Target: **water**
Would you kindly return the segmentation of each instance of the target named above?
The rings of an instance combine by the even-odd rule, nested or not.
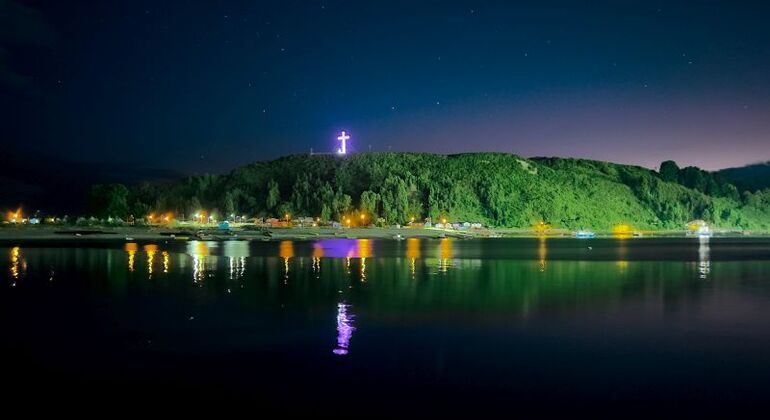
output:
[[[221,401],[316,413],[355,414],[455,413],[502,409],[519,413],[584,410],[680,410],[684,412],[749,409],[765,399],[770,381],[770,240],[766,239],[530,239],[374,241],[341,239],[313,241],[256,242],[64,243],[38,243],[0,248],[6,257],[0,297],[0,344],[4,362],[3,381],[14,386],[3,396],[9,400],[78,400],[85,395],[94,402],[173,403],[181,401]]]

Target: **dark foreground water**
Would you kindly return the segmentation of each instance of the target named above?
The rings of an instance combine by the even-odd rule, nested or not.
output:
[[[694,239],[575,240],[571,239],[407,240],[401,242],[339,239],[297,242],[187,242],[72,245],[38,244],[1,247],[4,274],[0,295],[0,340],[5,401],[57,401],[73,404],[183,404],[188,408],[211,403],[240,403],[264,414],[266,408],[347,415],[450,413],[502,410],[508,413],[590,410],[635,414],[640,410],[698,412],[749,410],[766,399],[770,390],[770,240]]]

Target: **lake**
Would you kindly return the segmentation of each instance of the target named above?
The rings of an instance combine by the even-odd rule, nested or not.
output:
[[[506,410],[510,413],[592,410],[712,412],[749,409],[765,400],[770,386],[770,239],[689,238],[667,239],[613,239],[520,238],[512,239],[378,241],[347,239],[269,242],[73,242],[2,245],[4,278],[0,292],[0,344],[4,362],[3,381],[14,386],[3,397],[15,401],[42,399],[68,401],[87,395],[90,400],[119,403],[233,402],[263,408],[347,415],[367,414],[474,413],[486,410]]]

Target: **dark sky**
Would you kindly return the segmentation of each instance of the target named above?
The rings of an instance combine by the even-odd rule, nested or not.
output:
[[[332,149],[338,128],[352,132],[354,149],[434,152],[501,151],[523,155],[583,157],[656,167],[665,158],[713,170],[770,159],[770,7],[767,2],[577,1],[552,2],[402,1],[286,1],[268,2],[154,1],[101,2],[0,0],[0,89],[3,141],[62,157],[94,162],[117,162],[189,172],[221,172],[243,163],[289,154]]]

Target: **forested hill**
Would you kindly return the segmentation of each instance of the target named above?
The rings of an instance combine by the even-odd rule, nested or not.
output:
[[[429,216],[435,221],[442,217],[455,221],[479,221],[492,226],[525,227],[540,221],[550,222],[554,227],[608,229],[618,223],[630,223],[639,228],[682,228],[689,219],[704,219],[719,227],[770,230],[770,190],[741,194],[734,186],[691,170],[668,167],[665,175],[640,167],[585,160],[547,158],[525,159],[511,154],[485,153],[446,155],[414,153],[364,153],[345,157],[296,155],[240,167],[225,175],[194,176],[178,182],[143,185],[121,199],[122,190],[113,186],[98,187],[91,198],[97,216],[135,214],[139,216],[151,211],[173,211],[179,218],[204,208],[225,218],[230,214],[245,214],[249,216],[280,216],[284,215],[320,217],[325,220],[339,220],[340,216],[361,210],[374,220],[382,217],[386,223],[403,223],[414,217],[417,221]],[[697,178],[698,185],[688,189],[681,181],[689,182],[691,176]]]
[[[730,182],[734,183],[739,189],[753,191],[770,188],[770,162],[766,162],[747,166],[725,169],[716,172]]]

